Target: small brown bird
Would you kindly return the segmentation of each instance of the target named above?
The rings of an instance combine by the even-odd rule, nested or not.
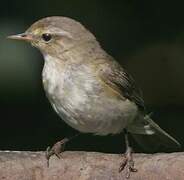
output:
[[[42,76],[44,88],[47,96],[54,109],[61,118],[63,120],[73,128],[83,133],[92,133],[98,135],[116,134],[124,131],[125,135],[126,150],[125,157],[120,167],[120,171],[126,167],[128,178],[131,171],[136,171],[131,153],[132,153],[128,140],[128,133],[131,133],[140,144],[147,147],[149,143],[151,150],[158,146],[173,147],[178,147],[179,143],[167,133],[160,128],[157,124],[153,122],[149,115],[146,115],[144,102],[140,90],[136,85],[133,79],[117,61],[103,50],[93,34],[88,31],[85,27],[75,20],[65,17],[47,17],[36,22],[24,33],[11,36],[9,38],[27,41],[40,50],[44,57],[45,61]],[[55,154],[59,157],[62,147],[69,139],[64,139],[57,143],[47,151],[47,158],[49,159],[51,155]],[[151,143],[155,141],[155,144]]]

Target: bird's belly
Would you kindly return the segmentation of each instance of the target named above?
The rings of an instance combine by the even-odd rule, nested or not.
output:
[[[121,132],[123,128],[124,128],[134,120],[137,114],[137,106],[132,102],[128,100],[123,100],[107,93],[105,88],[95,79],[85,74],[81,74],[81,70],[79,75],[76,71],[75,76],[69,77],[65,73],[57,75],[57,72],[53,72],[48,74],[44,72],[43,77],[44,86],[47,96],[51,103],[53,107],[60,117],[68,124],[75,129],[82,132],[99,134],[100,135],[113,134]]]
[[[110,97],[100,96],[96,96],[94,95],[88,96],[88,94],[83,91],[81,92],[77,92],[80,91],[76,89],[72,89],[69,93],[64,92],[61,96],[61,92],[52,97],[50,101],[55,110],[62,119],[73,128],[78,130],[82,132],[99,134],[100,135],[113,134],[120,133],[127,125],[131,123],[137,114],[137,109],[136,105],[128,100],[122,101],[123,100],[114,99]]]

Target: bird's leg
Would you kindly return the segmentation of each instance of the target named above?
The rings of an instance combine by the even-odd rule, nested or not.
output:
[[[52,149],[49,145],[47,148],[45,154],[45,156],[47,160],[47,165],[49,168],[49,161],[51,156],[55,155],[59,158],[61,158],[61,153],[64,152],[65,144],[69,141],[78,136],[80,134],[77,134],[69,138],[65,138],[55,143],[52,147]]]
[[[123,161],[120,165],[119,172],[120,172],[126,168],[126,178],[129,178],[130,177],[130,173],[133,172],[137,172],[137,170],[138,169],[134,168],[134,163],[132,153],[132,149],[129,144],[128,136],[128,132],[125,130],[124,129],[125,138],[126,152],[125,152]]]

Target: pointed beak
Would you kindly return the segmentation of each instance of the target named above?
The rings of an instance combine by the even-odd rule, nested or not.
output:
[[[33,36],[30,34],[23,33],[21,34],[13,35],[6,37],[9,39],[21,40],[26,41],[30,41],[28,42],[33,41]]]

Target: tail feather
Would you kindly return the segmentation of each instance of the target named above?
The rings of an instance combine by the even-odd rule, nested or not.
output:
[[[129,127],[128,130],[132,135],[135,140],[139,145],[143,147],[143,149],[150,152],[163,151],[173,151],[179,149],[181,146],[179,142],[162,129],[148,116],[150,115],[146,115],[140,122],[140,119],[135,122],[137,123]]]

